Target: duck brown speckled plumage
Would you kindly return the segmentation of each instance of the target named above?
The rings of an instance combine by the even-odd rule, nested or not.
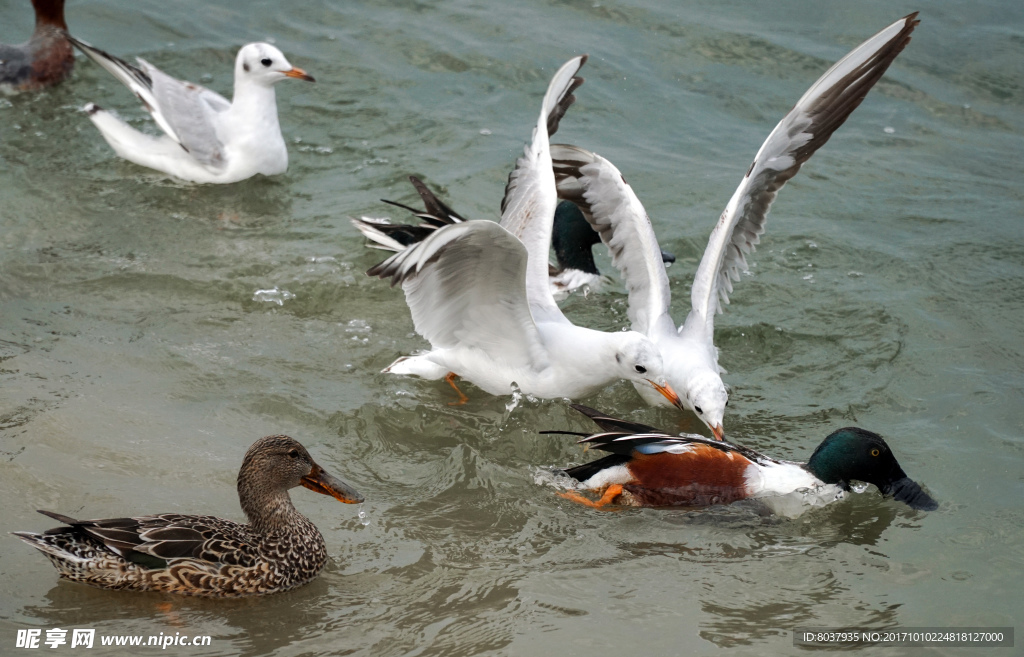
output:
[[[32,36],[27,42],[17,45],[0,44],[0,89],[11,91],[37,90],[57,84],[69,76],[74,66],[74,59],[71,45],[64,36],[67,29],[64,16],[64,0],[32,0],[36,18],[35,29]]]
[[[43,552],[64,578],[107,589],[168,592],[209,597],[231,597],[266,594],[289,590],[313,580],[327,562],[324,539],[314,524],[293,507],[288,490],[300,485],[348,504],[363,502],[362,496],[346,484],[324,471],[297,440],[279,434],[257,440],[248,450],[238,475],[239,501],[250,523],[242,524],[210,516],[165,514],[125,518],[80,521],[48,511],[39,512],[67,524],[41,533],[15,532],[21,539]]]

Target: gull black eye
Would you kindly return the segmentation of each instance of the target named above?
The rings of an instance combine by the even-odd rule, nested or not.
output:
[[[647,368],[641,365],[635,365],[635,370],[637,373],[644,374],[647,372]]]
[[[271,59],[269,58],[265,58],[261,60],[262,65],[266,67],[270,67],[273,63]]]
[[[694,409],[698,414],[703,414],[703,410],[698,406],[695,406]]]
[[[292,458],[298,458],[299,456],[299,452],[295,449],[293,449],[289,451],[288,455]]]

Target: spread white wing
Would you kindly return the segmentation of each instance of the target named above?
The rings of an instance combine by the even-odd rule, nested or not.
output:
[[[747,268],[745,256],[753,251],[764,231],[769,208],[779,190],[846,120],[910,40],[910,34],[918,23],[915,12],[890,25],[854,49],[817,80],[771,133],[758,152],[750,168],[730,200],[713,231],[696,274],[691,292],[692,310],[710,325],[716,312],[720,313],[732,290],[732,285]]]
[[[557,130],[559,120],[576,98],[571,94],[584,80],[575,75],[588,58],[584,55],[572,59],[558,70],[549,85],[531,143],[527,146],[509,177],[501,207],[502,215],[500,225],[524,243],[529,255],[526,283],[528,297],[539,321],[567,321],[553,300],[548,281],[548,259],[550,248],[552,227],[557,200],[549,146],[549,136]]]
[[[486,354],[489,361],[504,362],[510,366],[540,370],[547,366],[548,359],[527,300],[526,281],[528,254],[522,242],[494,222],[477,220],[451,225],[437,230],[423,241],[408,248],[369,270],[368,275],[392,279],[392,285],[401,283],[417,331],[436,349],[478,349]]]
[[[633,329],[650,336],[656,330],[674,332],[675,328],[669,315],[670,289],[660,247],[645,209],[618,169],[609,161],[599,155],[571,145],[552,144],[551,153],[558,195],[577,204],[590,224],[599,234],[611,253],[613,265],[623,274],[628,293],[629,315]]]

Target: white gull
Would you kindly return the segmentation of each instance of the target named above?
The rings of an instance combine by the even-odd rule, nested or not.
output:
[[[420,242],[400,252],[366,272],[402,285],[416,330],[431,343],[431,351],[398,359],[384,372],[448,380],[454,387],[454,376],[461,376],[492,395],[507,395],[515,389],[542,398],[582,398],[619,379],[628,379],[639,387],[647,387],[678,405],[680,399],[665,383],[661,355],[650,339],[634,331],[609,333],[578,327],[568,321],[555,304],[548,285],[548,251],[557,196],[549,149],[549,137],[574,98],[571,93],[583,80],[575,76],[587,57],[575,57],[560,68],[550,83],[532,139],[510,176],[504,197],[502,223],[478,220],[459,222],[436,229]]]
[[[691,310],[678,330],[669,313],[671,296],[668,278],[661,261],[659,244],[644,208],[617,168],[603,157],[573,146],[551,145],[559,196],[577,202],[612,254],[613,263],[625,277],[632,328],[648,336],[661,349],[669,384],[680,393],[685,406],[697,414],[719,440],[723,438],[723,418],[728,396],[714,343],[714,317],[728,302],[733,282],[748,268],[744,257],[752,252],[764,232],[768,211],[779,190],[850,115],[909,41],[917,22],[915,13],[902,18],[855,48],[818,79],[768,136],[714,228],[691,287]],[[636,390],[651,404],[663,405],[662,399],[640,384]]]
[[[166,135],[156,137],[140,132],[91,102],[85,108],[94,124],[119,156],[142,166],[158,170],[183,180],[201,183],[233,183],[259,174],[274,175],[287,171],[288,153],[279,126],[274,85],[279,81],[290,78],[314,81],[306,72],[291,65],[280,50],[267,43],[253,43],[243,46],[236,57],[234,93],[232,101],[204,87],[170,77],[141,58],[137,67],[79,40],[69,36],[72,43],[133,91]]]

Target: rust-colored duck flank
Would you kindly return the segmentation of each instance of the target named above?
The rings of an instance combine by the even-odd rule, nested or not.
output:
[[[594,501],[573,490],[560,495],[568,499],[598,509],[614,503],[631,506],[710,506],[750,498],[760,499],[769,509],[792,517],[812,506],[819,506],[843,497],[853,481],[875,484],[883,495],[888,495],[916,510],[935,511],[939,504],[905,473],[882,436],[858,427],[839,428],[824,439],[806,463],[776,459],[743,446],[690,434],[671,435],[649,426],[609,416],[589,407],[576,404],[571,407],[592,419],[603,431],[591,435],[557,431],[543,431],[585,436],[579,441],[611,455],[563,471],[578,482],[578,488],[602,495]],[[799,506],[780,503],[788,496],[794,496]]]
[[[348,485],[323,470],[300,443],[288,436],[276,435],[259,439],[248,449],[238,475],[239,500],[250,523],[242,524],[214,517],[167,514],[100,520],[77,520],[45,510],[39,512],[67,524],[41,533],[13,532],[17,536],[45,554],[64,578],[108,589],[167,592],[208,597],[233,597],[273,593],[288,590],[312,581],[324,566],[327,556],[323,537],[313,523],[294,508],[288,490],[300,485],[347,503],[362,503],[363,497]]]
[[[19,91],[36,90],[57,84],[67,78],[73,69],[74,59],[71,45],[64,36],[67,27],[64,17],[64,0],[32,0],[36,18],[34,33],[27,42],[17,45],[0,44],[0,89]]]

